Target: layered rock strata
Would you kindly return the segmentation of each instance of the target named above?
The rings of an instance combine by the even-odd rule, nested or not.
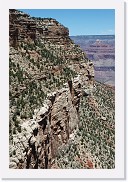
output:
[[[98,103],[102,94],[95,88],[94,71],[93,63],[89,60],[79,46],[74,44],[69,37],[69,30],[54,19],[50,18],[35,18],[16,10],[10,10],[9,15],[9,27],[10,53],[9,58],[10,70],[10,83],[9,87],[10,103],[10,121],[9,125],[10,135],[10,144],[9,149],[10,163],[9,167],[16,169],[47,169],[54,168],[54,165],[61,167],[61,165],[56,165],[56,161],[64,159],[58,157],[58,153],[61,147],[65,145],[69,145],[71,139],[78,140],[74,142],[79,143],[81,148],[81,134],[83,132],[86,139],[85,143],[89,141],[88,132],[92,129],[95,114],[98,122],[107,120],[100,108],[100,102]],[[74,157],[81,162],[82,157],[76,149],[76,156]],[[94,98],[94,93],[97,93],[101,95]],[[89,120],[85,113],[90,115],[91,110],[91,117]],[[108,117],[108,120],[113,124],[113,119]],[[109,105],[112,109],[112,115],[114,106],[110,106],[110,102],[105,108]],[[111,131],[108,131],[109,135],[113,138]],[[88,162],[91,169],[93,165]],[[81,127],[83,127],[83,131],[81,132]],[[83,154],[86,151],[84,147]],[[90,142],[89,147],[92,147]],[[98,141],[99,135],[96,140]],[[107,88],[103,88],[104,91]],[[102,163],[99,158],[100,163]]]

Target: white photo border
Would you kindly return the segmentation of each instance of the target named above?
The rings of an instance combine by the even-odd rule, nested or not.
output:
[[[1,169],[1,179],[10,179],[14,178],[19,179],[125,179],[124,152],[124,121],[124,65],[124,6],[124,2],[121,0],[109,0],[105,1],[101,0],[78,0],[80,1],[68,0],[61,1],[55,0],[24,0],[4,0],[4,3],[1,2],[0,13],[0,20],[1,24],[0,33],[0,38],[1,42],[0,49],[1,60],[0,71],[0,117],[1,124],[0,129],[0,141],[1,147],[0,151],[1,163],[0,161]],[[9,122],[9,60],[9,9],[115,9],[115,169],[53,169],[22,169],[24,170],[16,169],[9,169]]]

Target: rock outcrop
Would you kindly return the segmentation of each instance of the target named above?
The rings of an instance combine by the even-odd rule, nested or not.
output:
[[[65,40],[68,40],[69,38],[69,33],[68,29],[63,26],[56,21],[55,19],[45,18],[32,18],[28,15],[16,10],[10,10],[10,43],[15,46],[17,46],[18,43],[22,41],[31,41],[29,40],[38,41],[41,37],[42,41],[44,38],[45,40],[52,39],[57,42],[60,42],[61,38],[65,36]],[[63,42],[63,39],[62,40]]]
[[[50,18],[33,18],[28,15],[16,10],[10,10],[10,17],[9,15],[10,25],[9,33],[10,39],[10,85],[10,121],[9,125],[10,135],[10,144],[9,148],[10,162],[9,168],[28,169],[47,169],[54,168],[54,164],[58,169],[60,166],[56,164],[59,150],[65,145],[69,145],[70,141],[77,139],[77,134],[82,124],[80,123],[86,123],[87,116],[83,114],[81,105],[83,98],[87,98],[90,106],[92,102],[94,114],[100,113],[97,115],[101,120],[106,121],[106,119],[100,111],[98,101],[93,97],[95,90],[94,69],[93,64],[86,56],[80,48],[80,47],[74,44],[69,37],[69,30],[54,19]],[[92,168],[93,164],[88,160],[88,165]],[[84,116],[84,121],[80,119]],[[81,163],[81,158],[77,160]],[[87,109],[90,107],[87,103]]]
[[[65,86],[65,87],[59,90],[48,95],[48,98],[43,102],[43,107],[39,109],[35,109],[33,119],[29,119],[24,121],[20,126],[22,132],[17,134],[13,135],[13,143],[10,147],[10,154],[12,154],[12,157],[10,157],[10,167],[19,168],[50,168],[52,159],[57,156],[57,149],[63,144],[68,142],[70,134],[78,128],[79,120],[79,111],[80,97],[86,95],[91,95],[93,88],[93,80],[91,84],[92,85],[88,84],[88,80],[83,79],[87,77],[81,73],[82,74],[77,76],[73,81],[71,79]],[[93,78],[94,75],[93,72],[89,74]],[[14,155],[17,160],[14,162]],[[92,69],[93,71],[93,66]]]

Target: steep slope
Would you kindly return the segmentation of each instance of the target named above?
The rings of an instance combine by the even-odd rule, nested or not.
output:
[[[9,88],[10,110],[10,120],[9,124],[10,140],[10,168],[42,168],[74,168],[69,162],[67,167],[61,166],[61,161],[63,158],[60,154],[60,159],[57,158],[59,150],[61,155],[63,152],[61,147],[70,145],[70,141],[73,137],[78,149],[83,147],[83,151],[88,157],[90,156],[89,152],[94,150],[89,138],[92,132],[91,141],[95,136],[96,140],[96,143],[101,142],[101,148],[105,140],[101,136],[101,140],[98,138],[103,132],[105,136],[112,140],[112,150],[114,153],[114,92],[110,87],[108,96],[107,87],[99,83],[95,83],[94,78],[94,70],[92,62],[86,58],[86,56],[79,47],[73,43],[69,37],[69,33],[68,29],[52,18],[33,18],[28,15],[16,10],[10,10],[9,15],[9,20],[10,24],[9,30],[10,44],[9,61],[10,81]],[[107,154],[104,154],[103,157],[109,156],[110,158],[110,164],[103,165],[102,156],[99,148],[98,152],[98,158],[100,165],[96,165],[102,168],[114,168],[114,157],[110,156],[111,148],[107,141],[102,148],[107,147]],[[93,132],[95,129],[97,121],[100,128],[97,128],[99,135]],[[76,162],[79,155],[79,151],[75,154]],[[108,101],[105,106],[103,101],[107,97]],[[108,128],[112,125],[112,132],[110,132]],[[82,140],[86,147],[80,143],[82,136]],[[90,131],[90,134],[82,134],[83,133],[89,133],[86,131]],[[92,157],[94,160],[95,156],[95,152]],[[102,120],[106,123],[107,124],[102,124]],[[82,167],[79,164],[76,168]],[[99,144],[95,145],[96,149],[99,145]],[[80,161],[82,157],[80,153]],[[68,157],[71,155],[68,152]],[[96,118],[93,117],[95,114]],[[107,108],[105,112],[103,111]]]
[[[78,129],[71,135],[69,140],[67,144],[63,144],[58,150],[57,157],[53,161],[52,168],[64,168],[62,169],[71,168],[78,168],[83,169],[81,168],[92,169],[94,168],[99,169],[110,169],[115,167],[115,142],[114,144],[115,138],[115,134],[114,130],[115,126],[114,121],[115,116],[114,97],[114,92],[113,88],[102,84],[95,81],[95,88],[93,92],[93,95],[84,97],[81,98],[79,110],[80,120],[79,119]]]
[[[28,117],[28,115],[33,116],[29,108],[35,108],[42,105],[42,97],[46,98],[46,93],[53,91],[57,88],[62,86],[67,80],[76,75],[76,71],[80,69],[80,61],[88,62],[80,48],[75,45],[68,37],[68,29],[59,24],[56,20],[50,19],[32,19],[27,15],[15,10],[10,10],[10,57],[10,97],[12,102],[14,101],[18,108],[19,101],[22,105],[19,110],[23,109],[22,118]],[[17,97],[16,101],[12,98],[16,98]],[[41,100],[39,99],[41,94]],[[9,103],[12,105],[14,103]],[[36,92],[36,94],[32,93]],[[27,97],[24,99],[22,98]],[[30,103],[30,105],[27,104]]]

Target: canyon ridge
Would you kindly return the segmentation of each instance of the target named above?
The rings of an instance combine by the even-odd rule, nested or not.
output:
[[[9,11],[9,160],[9,168],[18,169],[105,169],[110,169],[115,168],[115,91],[112,86],[96,81],[94,76],[94,66],[92,61],[88,59],[86,55],[81,49],[69,36],[69,29],[53,18],[40,18],[32,17],[20,11],[11,8]]]

